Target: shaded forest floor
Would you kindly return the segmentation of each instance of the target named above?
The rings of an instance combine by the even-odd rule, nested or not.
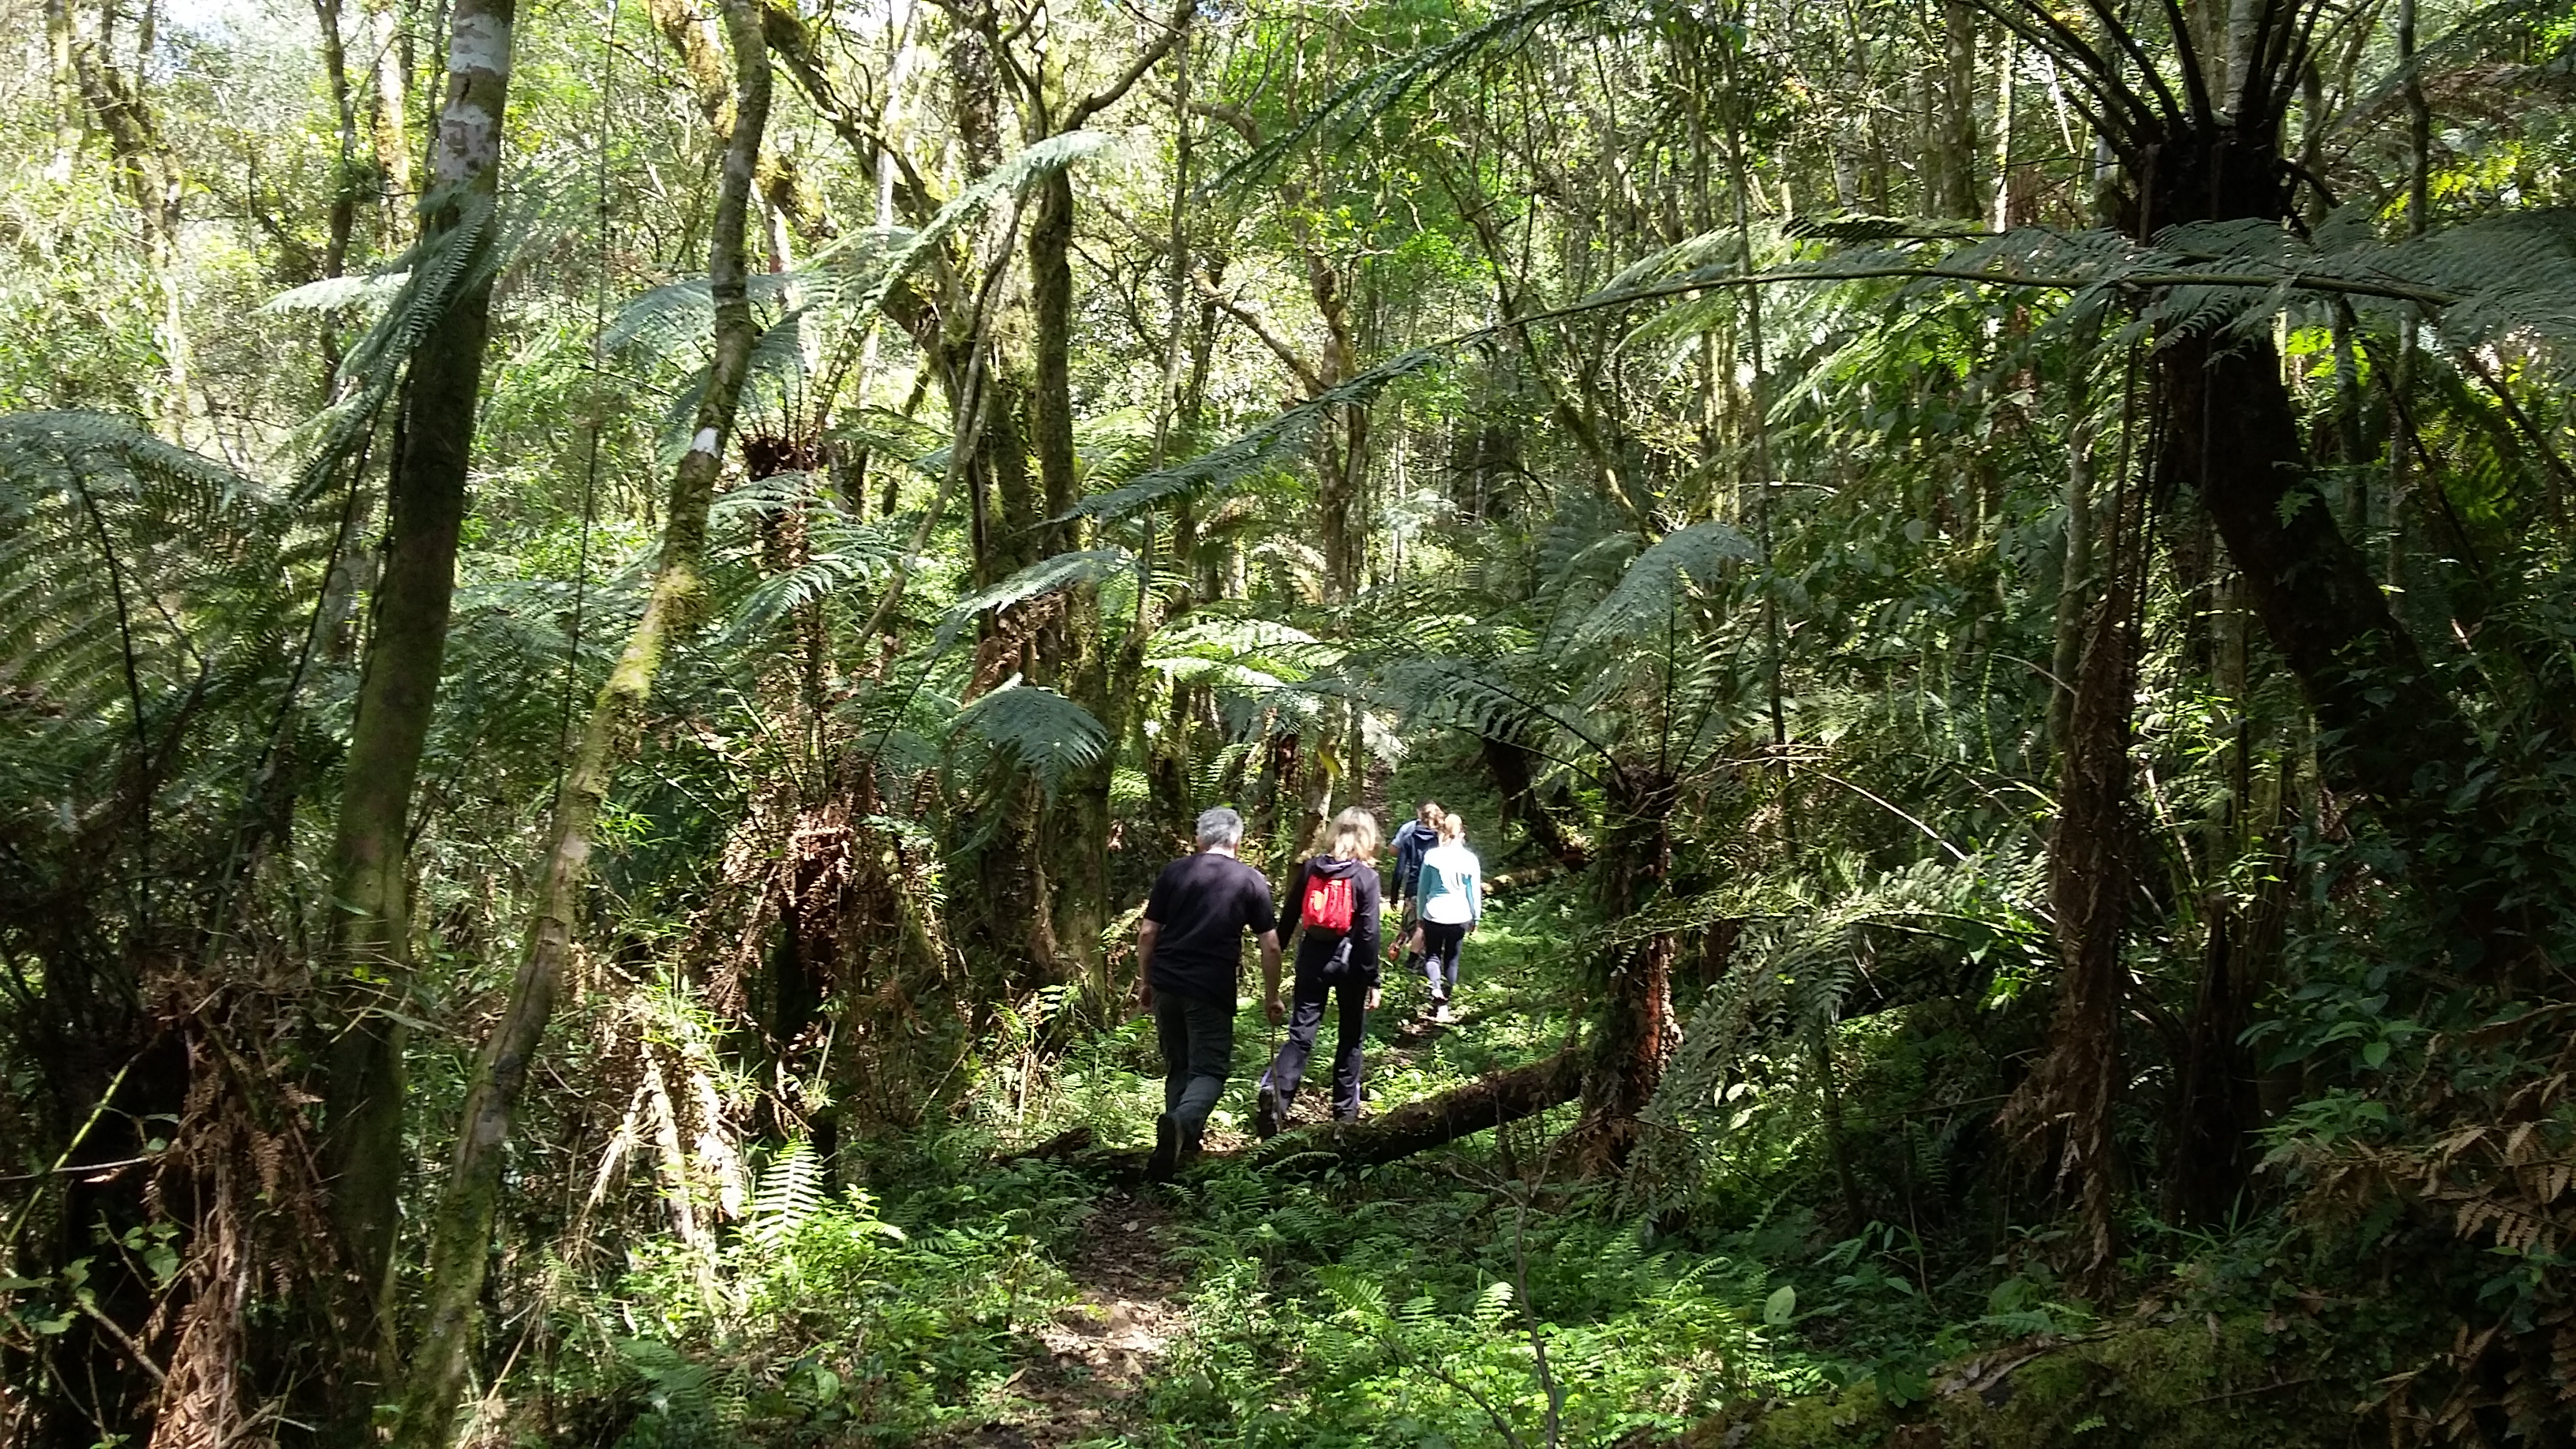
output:
[[[1041,1449],[1119,1440],[1144,1427],[1141,1390],[1190,1321],[1183,1293],[1185,1270],[1170,1258],[1166,1245],[1174,1229],[1173,1213],[1158,1194],[1137,1195],[1112,1191],[1093,1203],[1093,1215],[1063,1265],[1073,1295],[1034,1336],[1046,1356],[1032,1359],[989,1392],[993,1416],[940,1442],[963,1449]]]

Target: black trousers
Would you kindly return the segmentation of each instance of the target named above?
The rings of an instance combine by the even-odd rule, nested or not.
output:
[[[1457,987],[1461,946],[1468,927],[1465,923],[1449,924],[1427,921],[1422,923],[1424,946],[1422,958],[1433,1002],[1444,1005]]]
[[[1158,990],[1154,1001],[1159,1043],[1166,1063],[1165,1094],[1167,1112],[1180,1124],[1186,1143],[1194,1148],[1199,1143],[1209,1113],[1221,1096],[1232,1064],[1234,1002],[1178,991]]]
[[[1338,1019],[1332,1083],[1334,1116],[1339,1119],[1357,1118],[1360,1109],[1368,996],[1373,984],[1357,977],[1329,981],[1301,960],[1296,973],[1287,1037],[1265,1078],[1276,1091],[1283,1112],[1301,1085],[1316,1044],[1328,996],[1338,996]]]

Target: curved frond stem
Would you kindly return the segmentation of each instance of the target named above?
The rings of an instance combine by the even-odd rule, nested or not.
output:
[[[1588,8],[1596,0],[1541,0],[1505,13],[1469,31],[1366,72],[1343,84],[1292,126],[1262,142],[1249,119],[1203,107],[1203,112],[1228,122],[1253,143],[1252,150],[1193,191],[1193,199],[1202,202],[1256,180],[1296,150],[1331,131],[1348,134],[1389,113],[1416,92],[1434,87],[1490,48],[1525,39],[1547,21]]]
[[[1965,863],[1970,859],[1969,854],[1948,841],[1923,820],[1883,797],[1856,783],[1824,770],[1807,767],[1808,773],[1860,796],[1910,824],[1927,838],[1950,854],[1955,861]],[[1793,759],[1784,763],[1793,771],[1800,768]]]
[[[2177,64],[2190,105],[2190,119],[2197,126],[2206,127],[2215,123],[2215,110],[2188,21],[2179,0],[2162,0],[2176,52]],[[2153,67],[2140,52],[2140,63],[2154,76]]]
[[[2275,76],[2268,100],[2268,114],[2276,118],[2285,117],[2302,75],[2308,68],[2316,51],[2316,29],[2326,7],[2314,4],[2302,14],[2295,35]],[[2350,17],[2341,17],[2336,22],[2338,29]],[[2324,187],[2318,184],[2319,194],[2326,195]]]
[[[2239,124],[2258,111],[2267,121],[2275,115],[2270,102],[2276,91],[2274,67],[2285,57],[2298,25],[2279,26],[2283,6],[2296,0],[2261,0],[2254,27],[2252,52],[2246,57],[2245,75],[2233,78],[2237,86],[2236,107]]]
[[[258,752],[252,760],[227,856],[212,893],[213,906],[204,917],[210,926],[209,951],[222,941],[233,885],[243,860],[250,855],[269,816],[260,808],[269,770],[281,745],[315,653],[329,605],[332,583],[355,528],[356,511],[372,441],[372,432],[361,443],[349,467],[341,511],[294,660]]]
[[[119,636],[122,665],[136,745],[135,769],[138,773],[138,842],[137,887],[140,892],[139,913],[148,926],[151,914],[151,888],[152,792],[150,778],[152,755],[124,569],[106,523],[82,469],[75,464],[68,475],[95,533],[108,570]]]
[[[2086,0],[2087,7],[2102,24],[2106,33],[2119,50],[2138,66],[2141,76],[2161,107],[2161,118],[2168,120],[2184,115],[2183,107],[2163,78],[2153,59],[2121,16],[2104,0]]]
[[[1559,713],[1556,708],[1544,702],[1531,699],[1508,684],[1485,677],[1477,677],[1467,682],[1518,707],[1528,718],[1545,720],[1579,741],[1606,765],[1616,768],[1616,758],[1609,745]],[[1512,742],[1534,754],[1571,769],[1583,769],[1577,763],[1528,744],[1517,737],[1476,727],[1477,735]]]
[[[2121,79],[2118,66],[2046,6],[2026,0],[1970,0],[1974,6],[2035,47],[2068,63],[2064,71],[2101,103],[2100,115],[2076,102],[2089,120],[2122,147],[2135,145],[2141,128],[2152,121],[2154,113],[2149,101]]]

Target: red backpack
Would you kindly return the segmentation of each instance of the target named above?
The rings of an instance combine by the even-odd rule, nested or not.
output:
[[[1349,876],[1329,877],[1309,871],[1300,914],[1310,929],[1347,933],[1353,923],[1354,909],[1352,885]]]

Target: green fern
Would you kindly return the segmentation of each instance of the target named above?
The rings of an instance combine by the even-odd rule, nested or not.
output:
[[[1264,142],[1197,189],[1193,199],[1203,201],[1255,183],[1289,155],[1318,140],[1337,145],[1401,105],[1409,96],[1432,89],[1487,52],[1524,41],[1551,21],[1588,9],[1593,0],[1541,0],[1535,4],[1508,12],[1458,36],[1408,55],[1349,81],[1289,129]]]
[[[1588,613],[1572,638],[1575,648],[1586,648],[1616,639],[1633,639],[1643,631],[1663,631],[1684,601],[1686,584],[1713,585],[1726,565],[1754,559],[1758,555],[1751,543],[1729,524],[1711,521],[1673,531],[1640,553],[1625,570],[1617,586]]]
[[[716,1371],[687,1358],[671,1345],[656,1338],[620,1338],[612,1341],[619,1355],[642,1381],[642,1415],[617,1439],[618,1449],[696,1449],[717,1443]]]
[[[1061,553],[1036,562],[996,584],[962,598],[946,612],[934,643],[933,653],[944,652],[981,614],[1002,610],[1086,584],[1096,584],[1130,569],[1134,558],[1124,549],[1112,547]]]
[[[760,1178],[742,1232],[744,1242],[761,1252],[776,1252],[824,1208],[829,1199],[825,1164],[807,1139],[797,1138],[780,1152]]]
[[[1122,486],[1088,498],[1054,522],[1082,519],[1107,520],[1127,517],[1172,497],[1231,487],[1274,467],[1283,456],[1305,444],[1315,430],[1339,408],[1369,405],[1394,381],[1444,364],[1445,351],[1418,348],[1282,412],[1255,429],[1199,456],[1152,472]]]
[[[1072,772],[1099,761],[1108,744],[1106,732],[1096,717],[1079,705],[1050,689],[1022,684],[1015,678],[984,694],[958,712],[951,729],[951,740],[975,740],[1026,769],[1051,796]]]
[[[1021,197],[1042,178],[1067,169],[1111,145],[1115,139],[1105,133],[1084,130],[1052,135],[1006,158],[950,201],[922,228],[891,249],[881,272],[855,304],[862,311],[879,309],[898,287],[949,237],[1006,196]]]

